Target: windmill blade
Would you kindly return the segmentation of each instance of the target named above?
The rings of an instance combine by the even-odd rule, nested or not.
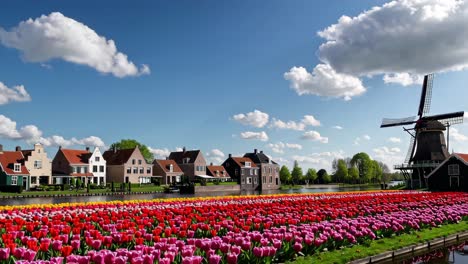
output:
[[[430,75],[425,75],[424,78],[422,90],[419,107],[418,110],[418,116],[421,116],[420,117],[424,114],[429,112],[431,103],[432,94],[433,78],[433,74],[428,74]]]
[[[409,164],[409,162],[410,162],[415,150],[416,142],[417,134],[418,136],[417,129],[416,132],[415,137],[411,136],[410,141],[410,143],[405,160],[405,164]]]
[[[410,116],[412,117],[401,118],[397,119],[385,118],[382,120],[381,128],[385,127],[400,126],[407,125],[415,123],[416,117],[414,116]]]
[[[463,123],[464,117],[464,111],[459,111],[461,112],[456,112],[444,114],[430,116],[426,116],[422,118],[423,120],[428,121],[436,120],[440,122],[445,125],[451,125]]]

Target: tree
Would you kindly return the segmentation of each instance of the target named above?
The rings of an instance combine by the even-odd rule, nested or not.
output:
[[[337,162],[337,166],[335,174],[335,181],[338,182],[342,182],[347,178],[348,174],[348,169],[345,160],[341,159],[340,158]]]
[[[367,182],[371,179],[373,172],[372,163],[371,165],[371,160],[368,154],[363,152],[361,152],[354,155],[351,160],[351,165],[356,167],[358,169],[360,182],[363,183]]]
[[[318,178],[316,170],[312,168],[308,169],[306,174],[305,177],[306,181],[308,181],[308,183],[314,183],[317,178]]]
[[[110,147],[110,149],[115,149],[119,150],[124,149],[132,149],[136,147],[138,147],[141,152],[147,163],[152,163],[154,159],[154,157],[146,145],[142,144],[137,141],[133,139],[122,139],[121,141],[113,143]]]
[[[381,182],[383,173],[382,169],[378,162],[374,160],[372,160],[373,174],[374,183],[375,182]]]
[[[325,169],[321,169],[317,172],[318,178],[318,182],[321,184],[325,183],[324,175],[326,177],[329,177],[327,171]]]
[[[294,165],[293,169],[291,173],[291,177],[292,179],[293,185],[297,183],[302,178],[303,172],[301,166],[300,168],[297,161],[294,161]]]
[[[281,182],[285,184],[289,182],[290,182],[291,178],[291,174],[287,166],[283,165],[280,170],[280,178]]]
[[[348,169],[348,176],[353,183],[357,182],[359,178],[359,170],[354,166],[352,166],[352,167]]]

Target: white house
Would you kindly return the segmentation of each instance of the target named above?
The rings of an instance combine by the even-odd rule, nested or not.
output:
[[[93,177],[92,181],[94,184],[101,185],[105,185],[106,183],[106,161],[103,157],[98,147],[95,147],[94,151],[93,151],[91,156],[90,156],[88,164],[89,164],[89,168],[88,171],[92,173]]]

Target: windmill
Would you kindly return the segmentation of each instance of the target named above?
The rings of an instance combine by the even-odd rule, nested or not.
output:
[[[422,179],[449,156],[448,150],[449,138],[449,129],[451,125],[463,123],[464,111],[428,116],[426,115],[430,109],[432,93],[433,79],[433,74],[429,74],[424,77],[420,101],[417,116],[397,119],[392,119],[384,118],[380,127],[382,128],[387,127],[411,125],[415,124],[413,128],[408,129],[404,127],[402,128],[411,135],[410,143],[404,164],[395,166],[395,168],[401,171],[410,184],[411,188],[418,187],[420,188],[426,186]],[[447,130],[447,145],[444,136],[444,130]]]

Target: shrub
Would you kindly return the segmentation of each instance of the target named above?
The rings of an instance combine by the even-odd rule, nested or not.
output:
[[[4,186],[0,186],[0,190],[1,192],[16,193],[22,193],[23,189],[23,186],[21,185],[2,185]]]

